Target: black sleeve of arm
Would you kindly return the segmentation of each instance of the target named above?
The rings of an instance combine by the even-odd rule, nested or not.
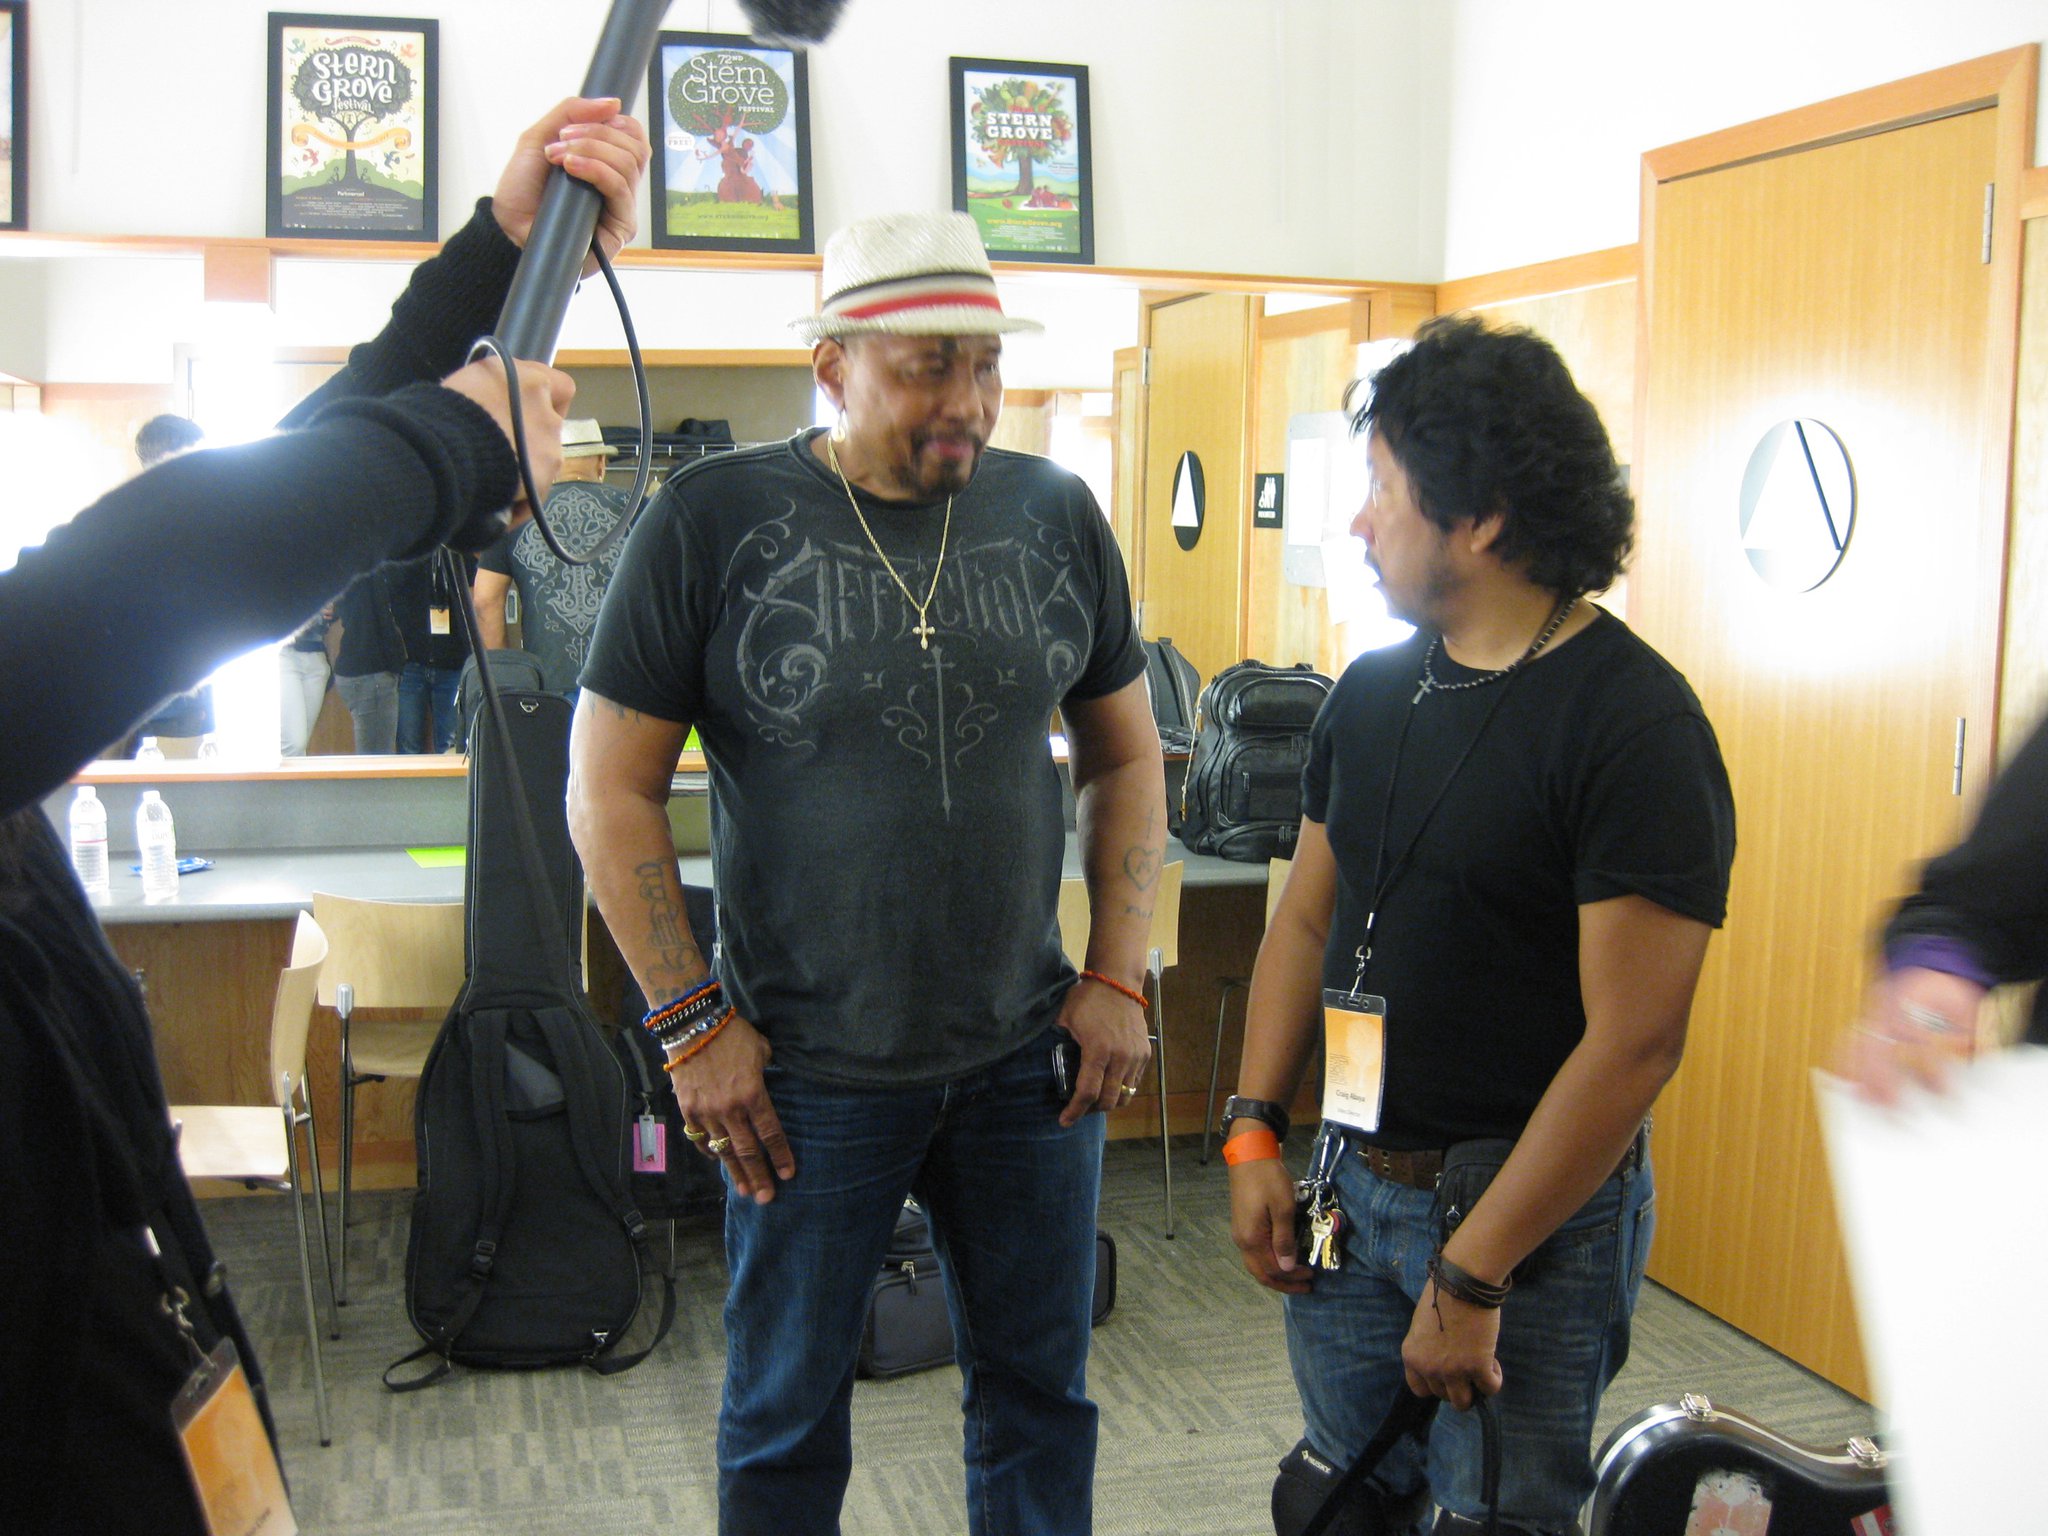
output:
[[[440,380],[464,365],[474,340],[493,329],[522,252],[497,225],[487,197],[479,201],[470,221],[447,241],[439,253],[420,264],[392,308],[391,319],[377,337],[352,349],[346,368],[294,408],[279,424],[285,427],[303,426],[323,407],[342,397],[386,394],[409,383]]]
[[[1919,890],[1904,901],[1885,931],[1886,943],[1909,938],[1947,938],[1966,942],[1993,975],[2004,981],[2032,980],[2048,974],[2048,720],[2036,729],[1992,786],[1974,827],[1962,842],[1924,867]]]
[[[510,445],[487,412],[453,391],[422,383],[385,398],[335,401],[308,429],[248,445],[184,454],[136,477],[91,505],[0,576],[0,717],[10,741],[0,758],[0,816],[48,792],[162,698],[192,686],[229,656],[288,634],[358,573],[384,560],[423,554],[469,522],[510,504],[517,490]]]

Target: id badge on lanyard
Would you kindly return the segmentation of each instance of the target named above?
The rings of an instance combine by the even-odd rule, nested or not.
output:
[[[285,1490],[281,1468],[264,1427],[251,1385],[231,1339],[223,1337],[211,1351],[201,1348],[186,1313],[189,1295],[166,1279],[160,1308],[183,1339],[193,1367],[170,1406],[172,1425],[180,1443],[209,1536],[294,1536],[299,1530]],[[161,1253],[153,1233],[145,1225],[140,1236],[162,1276]]]
[[[1356,983],[1352,989],[1326,988],[1323,993],[1325,1036],[1325,1067],[1321,1112],[1324,1119],[1363,1132],[1376,1132],[1380,1125],[1384,1097],[1387,1006],[1385,997],[1360,991]],[[1364,949],[1361,945],[1361,983],[1364,966]]]

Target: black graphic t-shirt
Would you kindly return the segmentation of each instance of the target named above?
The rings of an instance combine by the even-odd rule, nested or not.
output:
[[[809,431],[787,442],[711,459],[674,476],[627,541],[581,681],[601,697],[700,730],[713,788],[711,826],[721,922],[720,975],[735,1006],[773,1041],[778,1064],[834,1081],[887,1084],[933,1083],[1000,1059],[1048,1022],[1069,977],[1055,922],[1065,823],[1047,724],[1062,699],[1103,697],[1144,670],[1123,565],[1106,522],[1082,481],[1040,458],[991,449],[954,507],[924,649],[913,632],[917,615],[869,544],[838,480],[811,453]],[[901,504],[861,497],[860,508],[902,579],[921,599],[932,584],[947,503]]]
[[[614,542],[594,563],[568,566],[554,556],[536,523],[531,522],[491,547],[479,558],[479,568],[510,577],[519,591],[524,648],[539,658],[547,690],[564,694],[575,686],[586,659],[607,586],[616,572],[625,542]],[[559,481],[545,498],[544,513],[559,542],[574,556],[583,556],[607,534],[628,511],[628,492],[600,482]]]
[[[1503,682],[1415,698],[1428,634],[1360,656],[1344,673],[1318,717],[1304,779],[1304,816],[1325,824],[1339,878],[1322,977],[1327,988],[1353,989],[1368,913],[1378,911],[1364,990],[1387,1000],[1384,1103],[1378,1143],[1397,1148],[1438,1148],[1472,1137],[1516,1137],[1586,1027],[1578,970],[1579,906],[1632,894],[1715,928],[1723,921],[1735,840],[1733,798],[1714,733],[1687,681],[1619,620],[1602,612],[1591,625]],[[1438,650],[1431,671],[1444,684],[1480,678]],[[1401,866],[1388,886],[1378,871],[1384,824],[1387,867]]]

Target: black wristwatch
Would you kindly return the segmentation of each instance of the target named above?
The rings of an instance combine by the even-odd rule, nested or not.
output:
[[[1227,1099],[1220,1121],[1221,1135],[1226,1140],[1230,1135],[1234,1121],[1241,1118],[1251,1118],[1262,1122],[1271,1129],[1277,1140],[1284,1142],[1288,1134],[1290,1123],[1288,1115],[1282,1106],[1275,1102],[1232,1095]]]

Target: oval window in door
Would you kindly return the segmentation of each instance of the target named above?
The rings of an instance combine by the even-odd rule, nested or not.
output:
[[[1176,541],[1183,550],[1193,551],[1199,539],[1206,513],[1206,497],[1203,471],[1198,455],[1191,450],[1183,452],[1176,467],[1174,478],[1171,522]]]
[[[1855,521],[1856,491],[1853,467],[1842,441],[1828,426],[1814,418],[1794,418],[1772,425],[1753,450],[1743,477],[1740,506],[1740,539],[1750,566],[1766,583],[1784,592],[1801,593],[1817,588],[1834,573],[1846,553]]]

